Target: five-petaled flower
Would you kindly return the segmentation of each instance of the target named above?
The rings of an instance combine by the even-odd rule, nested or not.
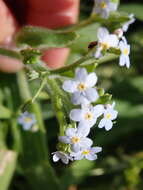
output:
[[[76,153],[75,152],[71,152],[71,158],[72,156],[74,160],[80,160],[84,158],[93,161],[91,160],[96,160],[97,158],[97,153],[101,152],[102,150],[102,148],[100,147],[86,147],[84,148],[80,151]]]
[[[79,122],[79,127],[92,127],[96,122],[98,117],[100,117],[103,113],[104,108],[103,105],[97,105],[93,107],[92,105],[87,105],[89,106],[82,106],[82,109],[75,109],[71,110],[70,115],[70,119],[74,121]]]
[[[100,58],[102,56],[102,52],[103,50],[107,50],[112,47],[117,47],[119,42],[119,40],[117,36],[118,35],[112,34],[110,34],[108,30],[104,27],[100,27],[97,32],[98,44],[98,45],[95,55],[96,58]]]
[[[61,151],[57,151],[51,154],[53,154],[53,160],[54,162],[58,162],[60,159],[64,164],[68,164],[70,159],[71,160],[73,159],[67,154]]]
[[[97,81],[97,77],[95,73],[92,73],[88,74],[85,68],[78,68],[76,69],[75,78],[72,80],[68,80],[64,82],[63,87],[64,90],[70,93],[72,93],[72,100],[73,104],[77,105],[80,104],[88,104],[97,100],[99,96],[97,91],[96,88],[92,88],[96,85]]]
[[[122,66],[126,65],[128,69],[130,66],[130,61],[129,57],[130,51],[130,45],[126,43],[128,42],[126,40],[123,36],[122,41],[120,41],[119,46],[121,53],[119,63],[120,66]]]
[[[71,144],[71,147],[72,151],[76,152],[80,151],[80,149],[84,147],[91,146],[93,142],[92,141],[92,140],[86,137],[89,133],[89,129],[87,128],[82,129],[82,130],[78,128],[68,128],[65,133],[67,135],[65,136],[61,136],[59,137],[59,141],[60,141],[66,144]]]
[[[112,120],[115,120],[117,118],[118,112],[115,110],[114,109],[115,103],[111,104],[113,105],[107,105],[105,109],[104,110],[104,116],[102,120],[101,118],[101,122],[100,120],[98,127],[101,128],[105,127],[105,128],[108,132],[112,127],[113,125]]]
[[[93,13],[97,14],[104,18],[108,18],[110,14],[110,12],[115,11],[116,11],[118,7],[118,3],[111,2],[111,0],[94,0],[95,2],[95,4],[93,9]]]
[[[19,124],[22,125],[24,130],[31,130],[33,126],[36,122],[36,119],[34,114],[30,114],[30,113],[26,111],[26,112],[23,113],[19,116],[18,121]]]

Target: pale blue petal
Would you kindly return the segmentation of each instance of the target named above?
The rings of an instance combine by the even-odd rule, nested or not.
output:
[[[92,149],[91,147],[91,152],[94,153],[98,153],[102,151],[102,147],[93,147]]]
[[[97,32],[97,35],[98,39],[102,41],[105,37],[105,36],[109,35],[109,31],[104,27],[100,27]]]
[[[76,91],[77,83],[76,82],[71,80],[68,80],[64,82],[62,87],[64,91],[65,90],[67,92],[72,93]]]
[[[75,136],[75,135],[77,131],[77,129],[73,128],[68,128],[65,133],[67,137],[68,136],[71,137]]]
[[[96,89],[94,88],[88,88],[85,92],[86,98],[91,102],[95,102],[99,97],[99,96]]]
[[[96,105],[95,107],[94,105],[93,112],[95,117],[98,117],[102,115],[104,111],[104,106],[102,105]]]
[[[80,121],[82,117],[82,110],[80,109],[73,109],[72,111],[71,109],[70,115],[69,115],[71,120],[76,121]]]
[[[114,109],[111,113],[111,120],[113,120],[117,118],[118,112],[115,110]]]
[[[103,128],[105,125],[107,120],[103,118],[104,119],[100,119],[102,120],[100,121],[98,126],[99,128]]]
[[[113,124],[111,120],[106,120],[105,127],[106,131],[108,131],[112,128]]]
[[[86,148],[90,147],[93,143],[94,142],[90,139],[88,138],[84,138],[82,139],[80,144],[82,148]]]
[[[90,73],[87,77],[85,82],[88,88],[91,87],[95,86],[95,85],[97,82],[97,77],[95,73]]]
[[[88,74],[85,68],[77,68],[75,74],[75,80],[82,82],[84,82]]]
[[[92,161],[97,159],[97,155],[95,154],[88,154],[84,156],[86,157],[85,158]]]
[[[70,142],[70,138],[66,136],[59,136],[58,138],[60,142],[67,144],[71,143]]]
[[[78,153],[80,149],[80,145],[78,144],[73,144],[72,143],[71,148],[72,151],[77,153],[77,151]]]

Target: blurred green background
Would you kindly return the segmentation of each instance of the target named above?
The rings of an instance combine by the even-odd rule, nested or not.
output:
[[[59,163],[53,164],[54,167],[58,175],[62,177],[62,183],[71,184],[69,190],[143,190],[143,4],[142,0],[132,1],[134,0],[126,1],[121,1],[120,10],[135,14],[136,22],[130,26],[129,30],[125,35],[131,45],[131,68],[129,69],[119,67],[118,60],[101,65],[95,70],[99,78],[99,86],[104,87],[106,92],[111,93],[116,103],[116,108],[119,112],[118,118],[112,130],[106,133],[103,129],[92,128],[91,136],[95,141],[95,145],[102,146],[103,148],[103,152],[99,154],[99,159],[95,162],[85,161],[87,160],[76,162],[69,166],[65,166]],[[46,96],[43,92],[39,99],[42,105],[42,110],[46,125],[48,140],[47,144],[50,148],[50,152],[54,152],[56,148],[58,129],[58,125],[55,120],[54,114],[52,110],[51,105]],[[78,31],[80,37],[76,43],[71,46],[71,54],[68,61],[70,63],[77,59],[86,52],[88,43],[96,40],[96,32],[99,25],[93,24]],[[20,168],[17,167],[12,180],[9,190],[30,190],[28,183],[23,175]],[[10,88],[16,92],[16,75],[8,75],[1,73],[0,76],[0,91],[4,86],[8,93]],[[81,13],[80,18],[81,20],[89,16],[93,5],[93,0],[81,0]],[[34,94],[38,86],[37,82],[31,82],[30,84]],[[11,137],[9,134],[9,139],[6,139],[10,148],[11,146]],[[0,123],[0,127],[5,127],[6,123],[2,120]],[[18,101],[18,94],[14,93],[12,99],[17,98]],[[3,98],[1,92],[0,99]]]

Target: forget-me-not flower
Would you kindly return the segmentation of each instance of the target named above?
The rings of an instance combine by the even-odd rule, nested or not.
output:
[[[65,133],[67,135],[65,136],[61,136],[59,137],[59,141],[60,141],[66,144],[71,144],[71,150],[75,152],[81,151],[80,150],[81,148],[91,146],[93,142],[92,141],[92,140],[86,137],[89,133],[89,129],[87,128],[85,128],[81,130],[78,128],[68,128]]]
[[[19,124],[22,125],[24,130],[31,130],[31,129],[36,122],[36,120],[35,115],[30,113],[26,111],[26,112],[23,113],[19,116],[18,121]]]
[[[100,123],[99,121],[99,126],[97,127],[101,128],[106,127],[104,128],[108,131],[112,128],[113,124],[113,122],[112,121],[116,119],[118,114],[119,113],[115,110],[114,109],[115,103],[111,104],[113,105],[107,105],[104,111],[104,115],[103,119],[101,119]]]
[[[112,34],[110,34],[108,30],[104,27],[100,27],[97,32],[98,41],[98,45],[95,55],[96,58],[98,58],[102,56],[102,52],[103,50],[107,50],[112,47],[116,47],[118,46],[119,40],[117,36],[118,35]]]
[[[81,104],[88,104],[97,100],[99,96],[97,90],[94,88],[92,88],[96,85],[97,81],[97,77],[95,73],[92,73],[88,74],[85,68],[77,68],[75,73],[75,77],[74,79],[65,81],[63,85],[63,89],[68,92],[71,93],[72,93],[72,103],[76,105]]]
[[[122,66],[126,65],[128,69],[130,66],[130,60],[129,56],[130,52],[130,46],[127,42],[125,38],[122,38],[122,39],[119,44],[119,46],[121,53],[119,61],[119,65]]]
[[[51,154],[53,154],[53,160],[54,162],[58,162],[60,159],[64,164],[68,164],[70,159],[71,160],[73,159],[67,154],[61,151],[57,151]]]
[[[96,160],[97,158],[97,153],[101,152],[102,150],[102,148],[100,147],[88,147],[84,148],[80,151],[76,153],[75,152],[71,152],[71,158],[72,156],[74,160],[80,160],[85,158],[85,159],[89,160],[93,161],[91,160]]]
[[[98,117],[100,117],[103,113],[104,109],[103,105],[97,105],[93,107],[94,106],[88,105],[90,106],[82,106],[82,109],[75,109],[71,110],[70,114],[70,118],[71,120],[79,122],[79,126],[82,127],[86,126],[87,127],[92,127],[96,122]]]
[[[94,0],[95,4],[93,9],[93,13],[97,14],[104,18],[108,18],[110,14],[110,12],[115,11],[116,11],[118,7],[118,3],[111,2],[111,0]]]

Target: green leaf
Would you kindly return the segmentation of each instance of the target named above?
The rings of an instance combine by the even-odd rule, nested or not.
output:
[[[3,190],[7,190],[9,185],[15,169],[16,163],[17,155],[14,151],[6,150],[1,150],[0,153],[0,189]]]
[[[125,4],[120,6],[120,10],[123,11],[127,12],[128,13],[132,13],[136,16],[135,17],[141,20],[143,20],[143,13],[142,15],[143,9],[143,4],[140,4],[132,3],[130,4]]]
[[[64,47],[69,45],[74,42],[74,41],[77,37],[76,33],[74,32],[62,33],[58,31],[51,30],[43,28],[27,26],[28,27],[25,27],[18,33],[16,37],[16,41],[17,45],[28,45],[32,47]]]
[[[7,119],[11,117],[11,111],[9,109],[2,105],[0,105],[0,119]]]

